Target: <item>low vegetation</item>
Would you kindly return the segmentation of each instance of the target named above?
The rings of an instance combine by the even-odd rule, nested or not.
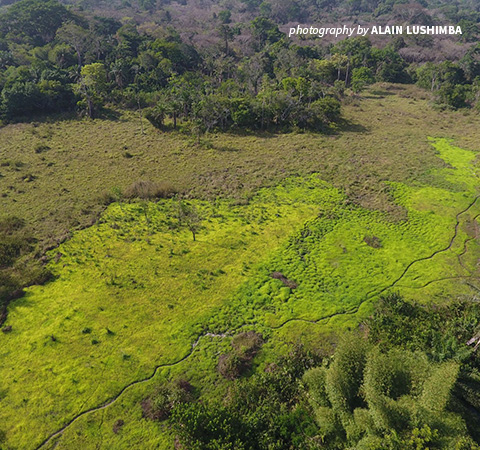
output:
[[[195,351],[198,343],[208,338],[221,340],[234,330],[243,331],[228,348],[224,346],[210,373],[218,385],[209,388],[214,399],[227,381],[248,373],[261,341],[258,333],[274,347],[298,338],[299,330],[309,330],[309,341],[331,330],[355,328],[372,310],[373,301],[389,289],[399,289],[418,301],[445,298],[450,295],[470,297],[475,291],[474,261],[469,257],[476,230],[470,226],[480,207],[475,200],[477,177],[472,170],[475,153],[452,146],[447,140],[432,142],[445,167],[430,171],[427,184],[385,183],[396,204],[404,210],[405,218],[393,220],[384,212],[368,210],[349,202],[344,194],[315,175],[289,178],[276,187],[260,189],[244,206],[225,199],[216,201],[182,200],[184,207],[195,208],[203,220],[194,240],[179,211],[179,199],[111,204],[94,227],[75,233],[72,238],[53,251],[49,267],[57,280],[44,286],[28,288],[26,296],[11,307],[6,325],[13,328],[2,338],[5,357],[12,355],[1,377],[8,382],[7,402],[1,413],[3,422],[17,424],[6,432],[9,444],[23,446],[33,441],[27,429],[47,435],[70,418],[117,395],[132,380],[150,379],[153,367],[176,367],[176,362],[198,357],[206,365],[211,357]],[[109,430],[114,436],[127,435],[133,423]],[[382,245],[371,245],[367,242],[372,235],[378,238]],[[168,392],[163,394],[166,411],[171,403]],[[150,401],[143,414],[156,414]],[[69,446],[69,432],[57,445]],[[56,371],[58,358],[67,377]],[[57,391],[62,390],[62,406],[55,400]],[[83,415],[73,426],[83,426]],[[163,439],[171,439],[168,429]]]

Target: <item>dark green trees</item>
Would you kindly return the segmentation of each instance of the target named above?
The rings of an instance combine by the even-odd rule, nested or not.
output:
[[[23,41],[35,46],[40,46],[52,41],[54,39],[56,32],[66,20],[73,18],[72,14],[60,3],[56,0],[49,0],[45,1],[35,0],[22,0],[12,5],[6,12],[0,15],[0,36],[8,38],[16,42]]]

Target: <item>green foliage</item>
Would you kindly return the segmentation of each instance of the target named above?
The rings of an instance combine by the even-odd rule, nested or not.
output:
[[[251,23],[252,33],[256,39],[260,47],[266,43],[270,43],[272,44],[279,41],[285,34],[281,33],[277,25],[273,21],[268,19],[264,17],[256,17]]]
[[[198,232],[203,229],[202,222],[203,218],[202,217],[195,205],[193,205],[185,201],[178,200],[176,207],[176,212],[175,217],[178,222],[178,226],[187,228],[192,234],[193,241],[195,241]]]
[[[471,353],[465,343],[470,338],[477,332],[477,318],[480,313],[480,307],[476,303],[466,302],[456,302],[449,307],[435,308],[425,308],[406,301],[397,294],[392,294],[381,299],[372,320],[368,321],[369,333],[369,339],[373,342],[385,343],[384,345],[397,345],[411,350],[419,348],[427,353],[431,359],[441,362],[449,359],[453,359],[464,362],[470,358]]]
[[[166,108],[161,104],[157,104],[155,107],[146,109],[144,112],[145,117],[155,128],[162,129],[164,125]]]
[[[337,349],[334,360],[326,374],[325,379],[325,389],[330,403],[342,420],[346,422],[350,419],[350,416],[356,408],[364,406],[364,402],[360,393],[360,388],[362,383],[366,360],[366,349],[363,341],[355,341],[344,341]]]
[[[78,89],[83,98],[77,105],[81,108],[85,109],[89,117],[92,118],[97,114],[102,107],[107,93],[107,78],[105,66],[101,63],[93,63],[83,66],[81,69],[81,80],[78,86]]]
[[[15,3],[9,8],[4,13],[0,14],[0,36],[10,38],[14,40],[23,40],[30,44],[37,46],[43,45],[53,40],[57,30],[63,22],[74,17],[62,4],[55,0],[22,0]]]
[[[338,442],[343,442],[341,449],[351,445],[357,448],[424,448],[425,443],[437,448],[452,448],[451,443],[461,438],[467,438],[465,425],[459,416],[448,411],[447,406],[450,400],[451,391],[457,380],[459,365],[454,362],[446,362],[439,365],[429,362],[425,354],[418,352],[411,352],[395,347],[383,353],[377,348],[368,348],[366,343],[357,338],[351,338],[350,343],[339,345],[329,366],[308,370],[303,379],[308,388],[308,396],[323,440],[328,448],[337,448]],[[356,398],[362,400],[363,404],[351,401]],[[358,355],[361,355],[361,364],[356,363]],[[352,366],[356,368],[352,374]]]
[[[232,380],[237,378],[251,368],[251,364],[253,359],[263,344],[263,340],[261,335],[252,331],[238,334],[234,337],[231,344],[234,349],[229,353],[220,355],[217,368],[221,375],[226,378]]]
[[[465,107],[471,91],[471,86],[465,85],[465,78],[464,71],[457,65],[449,61],[436,64],[427,63],[416,70],[417,84],[425,89],[428,89],[435,93],[436,99],[438,103],[457,108]]]
[[[194,449],[273,449],[293,448],[305,450],[311,448],[311,440],[314,435],[315,427],[306,407],[301,400],[301,390],[298,382],[303,372],[317,362],[318,358],[301,348],[296,348],[288,355],[276,361],[264,372],[243,380],[239,380],[233,384],[223,404],[217,403],[207,405],[200,403],[181,405],[173,410],[171,423],[184,446]]]
[[[340,80],[358,93],[373,80],[404,83],[412,81],[406,70],[408,64],[397,50],[416,44],[406,39],[395,39],[383,48],[376,48],[366,36],[343,40],[330,47],[304,45],[286,38],[276,24],[308,20],[319,7],[333,9],[332,1],[315,2],[311,0],[291,3],[248,2],[248,7],[261,13],[254,17],[241,10],[238,15],[250,21],[247,27],[240,22],[233,24],[230,9],[212,13],[217,25],[212,30],[222,41],[222,52],[213,43],[204,51],[203,44],[182,41],[175,22],[158,33],[149,27],[142,27],[133,19],[122,25],[116,20],[91,14],[87,11],[98,6],[87,2],[75,14],[56,1],[22,0],[13,4],[2,13],[0,31],[0,66],[7,71],[13,68],[49,62],[52,68],[67,71],[60,87],[47,89],[55,107],[43,108],[47,113],[72,109],[72,101],[59,101],[56,97],[67,92],[78,82],[78,73],[84,65],[104,64],[108,87],[99,89],[98,82],[89,94],[86,85],[77,90],[83,98],[76,105],[91,117],[95,116],[106,99],[118,106],[137,108],[154,106],[161,97],[165,114],[148,114],[155,126],[164,127],[162,116],[170,116],[176,129],[177,118],[188,120],[193,130],[200,124],[205,131],[235,127],[253,128],[260,123],[260,128],[277,127],[297,127],[322,131],[330,127],[324,121],[318,105],[312,108],[311,103],[326,96],[338,94],[332,85]],[[439,103],[459,108],[473,105],[470,89],[462,86],[467,80],[470,85],[478,74],[476,50],[473,45],[458,65],[446,62],[438,64],[428,63],[418,68],[412,63],[409,73],[417,72],[420,85],[430,85],[432,66]],[[379,2],[364,0],[341,1],[345,10],[355,14],[363,11],[392,12],[397,1]],[[321,92],[314,95],[289,91],[287,95],[282,95],[284,80],[289,78],[301,79]],[[162,23],[171,23],[172,15],[151,0],[141,0],[136,7],[153,15]],[[186,100],[178,89],[178,76],[201,79],[192,99]],[[16,108],[6,105],[5,119],[10,120],[35,116],[40,111],[40,107]],[[465,27],[464,41],[475,37],[475,17],[457,13],[458,19]],[[273,98],[257,97],[262,78],[272,84]],[[230,82],[238,87],[235,97],[240,105],[227,101],[233,97],[221,91],[224,82]],[[32,105],[38,103],[30,85],[24,89]],[[421,15],[428,23],[432,19],[422,11]],[[129,9],[133,5],[127,2],[120,7]],[[243,44],[250,35],[250,45]],[[28,82],[38,83],[38,76]],[[149,102],[139,101],[150,96]],[[5,87],[1,76],[0,87]],[[195,32],[196,37],[204,34]],[[441,80],[448,73],[447,80]]]
[[[6,307],[10,301],[19,296],[23,293],[22,288],[26,285],[40,281],[45,274],[44,272],[34,261],[28,260],[20,262],[34,247],[34,240],[29,232],[25,228],[25,221],[15,216],[8,216],[0,219],[0,326],[6,318]]]
[[[373,57],[376,62],[376,69],[375,74],[377,81],[381,81],[401,83],[408,83],[413,82],[407,72],[407,64],[395,49],[390,46],[388,46],[382,49],[373,49],[372,52]]]
[[[29,81],[25,82],[16,82],[4,87],[1,96],[0,112],[5,119],[9,120],[15,118],[28,116],[39,113],[63,111],[72,109],[75,101],[75,97],[70,87],[63,85],[58,81],[50,80],[43,80],[37,83]]]
[[[357,93],[361,91],[368,85],[374,83],[374,78],[372,72],[369,68],[365,67],[359,68],[354,68],[352,72],[352,90]]]
[[[140,139],[134,128],[117,128],[124,123],[101,121],[113,132],[105,149],[88,121],[75,121],[73,129],[60,122],[57,129],[45,124],[14,127],[25,130],[25,142],[32,142],[25,151],[6,155],[2,165],[6,186],[33,170],[25,165],[42,164],[40,157],[51,158],[70,175],[75,174],[77,183],[87,184],[75,162],[88,163],[105,151],[111,182],[116,164],[125,172],[159,165],[167,177],[185,180],[187,167],[191,164],[193,183],[202,182],[208,190],[213,179],[205,176],[206,172],[220,173],[220,187],[235,183],[229,166],[216,165],[222,158],[246,167],[239,180],[251,187],[254,177],[264,180],[274,163],[290,171],[329,165],[339,186],[349,186],[340,176],[345,155],[365,160],[366,170],[376,180],[379,175],[369,171],[373,165],[387,180],[395,166],[395,178],[403,181],[414,171],[417,181],[413,187],[401,182],[382,184],[394,204],[403,206],[405,214],[396,218],[352,204],[352,190],[346,195],[316,176],[288,179],[274,188],[264,189],[248,201],[240,195],[238,204],[222,200],[212,203],[189,200],[202,214],[205,228],[194,243],[187,230],[176,227],[175,201],[110,205],[98,225],[79,232],[50,255],[58,279],[48,285],[29,289],[26,298],[15,304],[7,323],[13,325],[13,332],[2,336],[3,352],[16,355],[1,376],[10,386],[1,419],[33,432],[9,431],[8,441],[20,448],[55,429],[58,421],[111,398],[131,381],[150,376],[155,364],[175,362],[187,354],[198,336],[207,331],[230,330],[248,323],[269,337],[269,347],[304,332],[303,338],[314,340],[317,330],[342,329],[356,326],[360,317],[369,313],[368,303],[356,313],[365,298],[392,284],[413,260],[430,256],[435,251],[447,247],[455,231],[456,215],[471,203],[478,183],[471,165],[475,154],[458,148],[441,139],[433,144],[444,161],[435,161],[433,149],[408,145],[408,161],[420,161],[426,167],[417,173],[417,163],[405,167],[405,154],[386,172],[376,152],[367,153],[350,145],[353,135],[360,148],[366,137],[361,133],[347,134],[349,144],[341,148],[342,134],[334,139],[307,134],[262,137],[212,136],[210,148],[192,146],[180,137],[165,136],[150,130]],[[458,232],[450,250],[413,265],[397,288],[403,291],[412,286],[413,298],[431,301],[446,292],[456,296],[466,292],[463,282],[422,286],[447,269],[463,274],[454,264],[468,237],[473,237],[472,222],[477,207],[459,216]],[[79,431],[105,423],[106,440],[113,442],[109,412],[121,410],[125,398],[139,392],[144,384],[134,385],[112,407],[79,419],[65,433],[58,446],[79,446]],[[212,390],[220,378],[215,372],[215,356],[227,350],[223,347],[206,356],[199,350],[172,371],[200,364],[212,366],[207,383]],[[135,413],[115,417],[130,417],[120,432],[136,443],[138,426],[147,427],[138,407]],[[396,121],[403,117],[408,100],[387,97],[383,100]],[[354,423],[364,428],[374,426],[364,407],[354,409]],[[44,368],[55,367],[60,359],[71,377],[59,378]],[[28,383],[35,385],[36,396],[29,398],[28,407],[22,406]],[[362,125],[377,116],[365,100]],[[38,156],[33,150],[37,142],[46,142],[52,149]],[[376,248],[364,241],[365,236],[377,236],[383,244]],[[467,268],[477,263],[470,248],[463,261]],[[59,406],[52,395],[62,389],[66,401]],[[289,319],[303,318],[314,321],[332,315],[337,315],[316,324]],[[72,160],[68,144],[69,140],[75,141],[76,158]],[[279,271],[295,288],[270,275]],[[164,179],[135,172],[134,179]],[[183,179],[174,171],[181,155]],[[415,132],[414,126],[397,130],[401,135]],[[86,325],[93,330],[89,336],[79,333]],[[383,143],[386,135],[375,132],[374,138]],[[382,147],[386,158],[394,158],[388,147]],[[1,129],[8,139],[14,126]],[[44,177],[39,170],[36,182],[40,188]],[[128,186],[133,179],[125,177],[119,185]],[[150,443],[158,436],[148,427]],[[74,185],[65,180],[65,187],[77,193]],[[125,159],[126,145],[134,158]],[[447,350],[453,346],[443,343],[438,350]],[[397,105],[401,112],[397,116],[391,105]],[[29,189],[33,183],[19,184],[15,185]],[[22,198],[17,193],[9,193],[12,199]],[[249,165],[256,167],[253,176],[248,169]],[[329,410],[323,415],[332,423]],[[23,351],[20,342],[30,342]],[[112,446],[127,446],[117,440]],[[39,328],[38,317],[46,317]],[[116,334],[106,336],[105,328]],[[264,167],[260,178],[257,166]],[[339,161],[331,153],[341,153]],[[105,422],[99,419],[105,410]]]
[[[143,417],[156,421],[162,421],[168,419],[174,409],[180,407],[178,406],[192,401],[194,397],[193,390],[193,386],[185,380],[180,379],[169,383],[169,384],[158,386],[150,396],[146,398],[141,402]]]
[[[480,306],[476,302],[460,301],[438,308],[425,308],[405,301],[396,294],[382,299],[374,315],[368,322],[369,340],[385,347],[396,346],[412,350],[421,349],[432,361],[442,361],[443,365],[432,371],[425,384],[421,399],[421,403],[425,409],[437,412],[444,408],[451,402],[453,410],[462,415],[472,436],[478,441],[480,437],[477,430],[480,424],[478,416],[471,414],[472,409],[480,405],[480,381],[477,377],[480,360],[478,355],[465,344],[473,337],[478,335],[479,329]],[[450,394],[453,385],[451,380],[457,380],[453,389],[453,398]],[[459,373],[457,364],[461,364]]]

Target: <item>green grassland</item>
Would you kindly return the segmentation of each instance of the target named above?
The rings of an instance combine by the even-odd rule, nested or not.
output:
[[[243,328],[256,329],[269,339],[270,351],[309,333],[307,341],[333,330],[354,328],[370,310],[371,302],[390,289],[403,289],[420,302],[472,294],[475,288],[475,267],[457,259],[473,237],[471,224],[480,212],[473,161],[475,153],[452,146],[447,140],[436,140],[432,145],[448,166],[431,172],[436,185],[387,183],[390,195],[405,212],[406,218],[394,220],[387,212],[370,210],[349,202],[341,191],[320,179],[317,173],[307,177],[290,177],[275,187],[261,189],[245,206],[223,199],[214,202],[191,200],[204,218],[204,228],[194,242],[189,231],[175,226],[176,200],[112,204],[94,226],[79,232],[53,252],[50,267],[57,279],[53,282],[28,289],[26,296],[10,306],[8,322],[13,330],[2,338],[2,407],[0,415],[11,448],[36,448],[42,440],[77,415],[115,397],[130,382],[150,378],[157,366],[167,365],[191,373],[213,379],[204,389],[217,396],[221,390],[212,362],[223,343],[221,336]],[[96,414],[109,415],[108,408],[81,417],[68,429],[58,448],[96,448],[103,433]],[[141,438],[143,448],[155,448],[159,439],[152,424],[145,424],[138,405],[128,415],[129,425],[122,432],[122,443],[114,448],[129,448]],[[270,275],[280,271],[295,287]],[[133,385],[126,398],[138,399],[139,392]],[[112,445],[113,432],[107,433],[103,449]],[[130,404],[121,396],[111,409]],[[447,285],[432,282],[450,276]],[[160,369],[155,379],[170,375]],[[145,445],[145,432],[153,441]],[[85,442],[79,441],[78,429]]]
[[[475,293],[479,289],[477,219],[480,212],[475,146],[476,117],[431,110],[425,100],[417,100],[414,88],[394,88],[347,107],[349,123],[339,135],[321,136],[311,134],[207,136],[200,144],[181,134],[163,134],[147,128],[147,135],[139,135],[138,118],[125,116],[119,120],[73,121],[8,126],[0,131],[0,188],[3,214],[25,216],[43,246],[55,241],[67,231],[87,225],[102,209],[97,200],[105,190],[124,189],[139,179],[168,181],[185,193],[204,219],[196,240],[176,219],[177,199],[110,204],[94,226],[73,232],[71,238],[49,253],[54,282],[28,288],[25,297],[10,304],[7,323],[13,330],[0,336],[0,428],[6,449],[34,449],[59,430],[42,448],[71,449],[173,448],[173,437],[163,425],[142,419],[140,403],[152,385],[181,374],[200,390],[206,401],[223,395],[228,384],[216,371],[217,356],[229,346],[230,336],[239,330],[255,329],[268,340],[255,363],[261,368],[297,340],[316,345],[332,333],[357,327],[380,295],[396,289],[417,302],[443,301]],[[118,434],[111,428],[118,418],[126,422]],[[38,142],[47,142],[48,149],[37,154]]]
[[[122,190],[139,180],[167,183],[194,197],[212,200],[220,196],[244,201],[261,186],[272,186],[289,176],[318,173],[322,179],[343,190],[350,200],[369,209],[378,209],[401,215],[402,211],[391,199],[384,181],[402,182],[416,180],[431,183],[429,169],[442,167],[443,162],[434,156],[425,136],[453,138],[458,146],[475,151],[479,118],[475,113],[433,110],[423,92],[413,86],[383,85],[375,87],[363,98],[344,107],[345,124],[338,134],[328,136],[310,133],[296,134],[247,133],[211,134],[199,140],[180,132],[158,132],[144,118],[142,135],[138,114],[125,113],[118,117],[90,120],[56,117],[33,123],[8,125],[0,130],[0,216],[17,215],[25,219],[43,245],[54,245],[71,231],[91,224],[103,208],[101,199],[115,188]]]

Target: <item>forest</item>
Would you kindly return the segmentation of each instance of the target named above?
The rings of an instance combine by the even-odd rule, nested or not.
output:
[[[200,132],[216,129],[306,129],[326,131],[340,121],[340,105],[347,87],[356,93],[374,82],[416,83],[423,88],[432,91],[439,106],[456,108],[477,107],[480,70],[476,22],[479,12],[459,10],[446,16],[464,25],[465,32],[454,60],[423,61],[420,50],[415,53],[408,50],[433,48],[432,36],[421,37],[397,37],[381,47],[373,45],[368,38],[355,38],[323,46],[321,40],[292,41],[279,28],[279,14],[265,2],[257,6],[260,15],[244,22],[233,22],[231,9],[212,8],[209,20],[213,27],[208,36],[215,40],[207,45],[198,39],[182,37],[176,27],[168,25],[159,27],[127,17],[120,20],[95,14],[95,8],[82,7],[72,8],[55,1],[21,0],[4,10],[0,21],[1,116],[5,122],[31,118],[40,113],[65,113],[71,110],[94,118],[107,106],[137,109],[158,128],[163,129],[167,121],[175,129],[179,121]],[[373,5],[365,5],[361,2],[347,2],[350,11],[371,11]],[[394,11],[400,4],[377,6],[375,11]],[[309,6],[293,3],[290,8],[305,12]],[[293,12],[284,18],[284,23],[300,17]],[[432,17],[423,12],[425,24],[431,24]],[[136,8],[149,10],[149,5],[140,2]]]

